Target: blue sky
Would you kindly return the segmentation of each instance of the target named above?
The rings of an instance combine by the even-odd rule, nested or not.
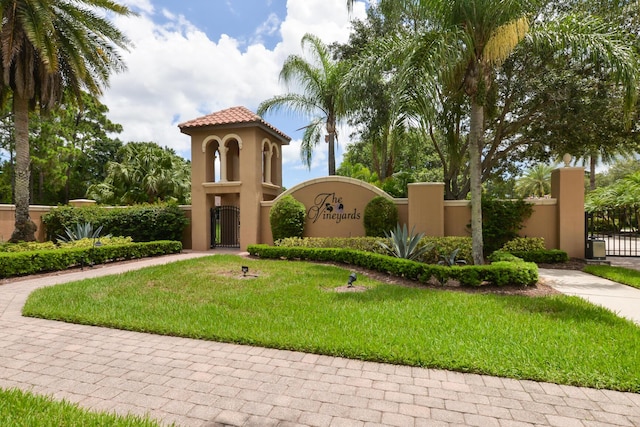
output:
[[[123,55],[128,71],[113,76],[102,100],[110,108],[109,119],[123,125],[124,131],[119,137],[124,141],[153,141],[172,148],[186,158],[190,157],[189,137],[180,133],[177,124],[222,109],[241,105],[255,111],[260,102],[285,90],[278,80],[278,75],[286,56],[300,53],[300,40],[306,32],[314,33],[326,43],[347,41],[350,29],[350,18],[364,18],[365,2],[356,2],[353,13],[348,15],[345,0],[120,0],[138,13],[137,17],[117,18],[115,23],[132,40],[134,47]],[[283,186],[290,188],[297,183],[327,174],[326,144],[318,145],[310,172],[300,161],[299,150],[302,131],[296,131],[308,122],[303,118],[283,114],[264,116],[266,120],[293,138],[290,146],[283,150]],[[348,141],[349,130],[341,129],[338,163]]]
[[[238,40],[249,42],[259,42],[263,44],[269,49],[273,49],[281,39],[278,32],[279,25],[287,15],[286,1],[248,0],[185,0],[179,1],[173,0],[153,1],[156,7],[166,9],[175,13],[181,14],[198,28],[203,31],[212,39],[218,39],[221,34],[226,34]]]

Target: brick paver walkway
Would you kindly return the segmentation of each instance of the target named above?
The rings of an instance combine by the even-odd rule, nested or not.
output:
[[[366,362],[286,351],[161,336],[21,317],[20,310],[28,294],[37,287],[105,274],[199,254],[174,256],[44,278],[23,280],[0,286],[0,388],[16,387],[69,400],[89,409],[149,415],[167,424],[174,422],[180,426],[454,426],[458,425],[507,427],[542,426],[572,427],[640,426],[640,395],[478,375]]]

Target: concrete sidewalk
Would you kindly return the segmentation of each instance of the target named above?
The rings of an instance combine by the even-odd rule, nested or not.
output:
[[[579,271],[571,270],[561,270],[539,269],[539,276],[550,286],[566,295],[574,295],[585,299],[594,304],[607,308],[620,316],[628,319],[640,325],[640,289],[624,285]]]
[[[121,413],[148,414],[166,424],[174,422],[180,426],[484,426],[506,427],[561,426],[640,426],[640,395],[486,376],[358,361],[303,353],[139,333],[21,317],[20,311],[29,293],[40,287],[88,277],[94,277],[206,254],[183,254],[18,281],[0,286],[0,388],[14,387],[69,400],[89,409]]]

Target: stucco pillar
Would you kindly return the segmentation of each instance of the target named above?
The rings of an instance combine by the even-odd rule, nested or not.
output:
[[[265,152],[265,182],[268,183],[272,183],[272,163],[271,165],[273,155],[272,151],[267,151],[269,152]]]
[[[558,231],[558,248],[567,252],[570,257],[584,258],[585,254],[584,207],[584,168],[580,167],[563,167],[553,171],[551,179],[551,197],[557,199]]]
[[[228,147],[221,145],[220,145],[218,149],[220,154],[220,182],[227,182],[227,157]]]
[[[439,237],[444,236],[444,183],[413,183],[408,185],[408,227],[410,231],[415,225],[415,233],[421,232],[428,236],[432,236]]]

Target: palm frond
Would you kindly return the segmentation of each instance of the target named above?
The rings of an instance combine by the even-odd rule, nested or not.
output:
[[[593,16],[571,14],[558,17],[541,25],[534,26],[525,39],[537,49],[542,51],[563,52],[579,59],[598,65],[605,71],[614,77],[624,88],[624,109],[627,116],[632,111],[638,96],[638,81],[640,81],[640,69],[634,48],[628,34],[618,29],[611,28],[608,24]]]

